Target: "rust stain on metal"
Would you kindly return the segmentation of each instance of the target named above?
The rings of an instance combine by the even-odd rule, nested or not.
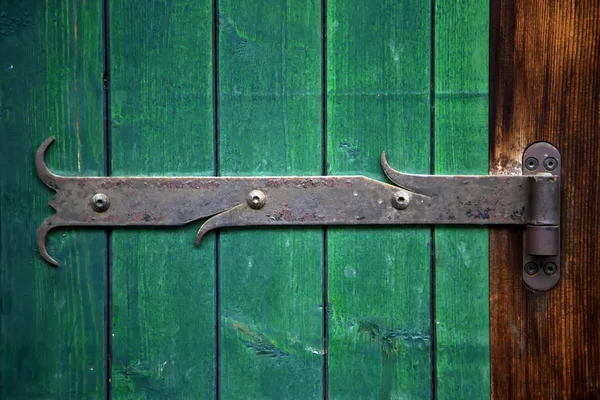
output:
[[[483,209],[479,209],[472,211],[474,210],[468,209],[466,215],[469,217],[476,219],[482,219],[486,220],[490,218],[489,213],[493,210],[489,208],[485,208]]]
[[[129,187],[133,186],[132,185],[131,181],[117,178],[118,179],[112,179],[102,178],[102,180],[100,183],[100,188],[105,189],[114,189],[119,188],[124,186]]]
[[[215,189],[219,188],[220,184],[218,181],[211,179],[203,181],[195,179],[183,178],[174,178],[170,179],[159,180],[156,186],[160,188],[177,189],[187,188],[198,189]]]
[[[103,218],[103,221],[109,223],[114,224],[118,223],[120,219],[118,215],[112,214],[114,215],[109,215]]]
[[[144,212],[134,212],[130,214],[131,216],[132,221],[141,222],[151,220],[151,216],[149,219],[145,218],[149,215]]]
[[[312,212],[313,213],[308,213],[297,219],[299,221],[304,222],[308,222],[323,221],[325,217],[323,216],[317,215],[316,213]]]
[[[288,208],[287,208],[280,211],[279,214],[284,221],[293,221],[295,220],[295,216],[293,212]]]

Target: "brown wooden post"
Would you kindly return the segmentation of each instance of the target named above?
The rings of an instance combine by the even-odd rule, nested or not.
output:
[[[490,230],[491,368],[492,397],[496,399],[528,398],[553,399],[600,398],[600,312],[600,238],[600,214],[597,210],[600,199],[600,59],[600,1],[493,0],[491,12],[491,53],[490,86],[491,114],[490,173],[519,173],[523,149],[530,143],[541,140],[549,141],[560,149],[563,157],[563,261],[562,280],[556,288],[547,293],[536,294],[524,288],[520,274],[522,247],[520,231],[512,229]]]

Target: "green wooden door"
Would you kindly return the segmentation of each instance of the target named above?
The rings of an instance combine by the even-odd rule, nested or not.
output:
[[[197,223],[181,229],[60,230],[50,235],[49,248],[62,267],[52,270],[36,254],[34,237],[38,224],[53,212],[47,205],[52,195],[39,181],[33,167],[34,150],[47,136],[58,137],[48,161],[52,169],[66,175],[361,175],[384,180],[378,159],[384,149],[395,168],[422,174],[488,173],[488,47],[489,3],[485,0],[427,2],[415,0],[292,0],[265,2],[248,0],[146,1],[0,1],[0,186],[1,336],[0,397],[8,399],[98,398],[131,399],[427,399],[482,399],[490,396],[487,229],[478,228],[402,227],[341,228],[229,229],[210,234],[198,249],[192,246]]]

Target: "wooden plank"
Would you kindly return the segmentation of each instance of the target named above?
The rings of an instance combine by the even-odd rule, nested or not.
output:
[[[105,395],[105,344],[104,330],[106,237],[103,231],[58,230],[51,234],[48,243],[49,251],[62,265],[56,270],[42,260],[36,250],[35,235],[40,223],[55,212],[47,205],[54,194],[38,178],[34,166],[35,151],[42,141],[53,135],[58,139],[46,160],[55,173],[67,175],[98,175],[104,173],[104,98],[102,86],[103,56],[101,2],[43,1],[0,2],[0,195],[0,299],[1,303],[0,344],[0,399],[72,398],[103,399]]]
[[[349,1],[327,0],[327,157],[329,174],[361,174],[378,179],[384,179],[379,162],[381,151],[385,150],[392,166],[404,171],[429,173],[430,164],[430,3],[418,1],[389,2],[385,1]],[[430,229],[426,227],[380,228],[353,228],[328,229],[328,265],[329,327],[328,331],[329,395],[330,399],[373,398],[426,398],[431,395],[430,262]]]
[[[263,2],[231,0],[220,0],[219,4],[220,158],[221,175],[319,175],[321,171],[321,64],[320,3],[297,0]],[[290,399],[318,398],[323,394],[322,373],[323,354],[322,331],[322,231],[318,228],[265,229],[225,230],[220,234],[219,269],[220,352],[219,356],[220,398],[225,399],[255,398]]]
[[[435,33],[435,174],[488,174],[488,120],[489,0],[471,0],[459,2],[448,0],[437,0],[436,4]],[[437,399],[478,399],[489,398],[490,390],[488,228],[465,228],[437,227],[435,231],[435,295]]]
[[[212,87],[212,2],[207,0],[194,2],[182,1],[151,1],[110,2],[110,88],[112,127],[112,171],[114,175],[210,175],[214,173]],[[112,237],[112,397],[117,398],[210,398],[215,396],[215,268],[214,236],[210,237],[198,250],[192,245],[199,223],[182,229],[162,230],[127,229],[114,231]]]
[[[597,399],[600,395],[600,330],[598,307],[600,300],[600,288],[597,283],[600,221],[599,197],[600,119],[600,10],[596,1],[578,2],[569,0],[558,3],[541,1],[499,0],[492,2],[492,120],[492,156],[489,169],[495,173],[518,173],[521,168],[521,153],[527,145],[538,140],[548,140],[560,149],[563,160],[562,237],[563,263],[561,283],[549,293],[536,294],[523,287],[521,276],[521,235],[513,230],[494,230],[490,235],[491,357],[492,397],[497,399],[516,398],[541,399]]]

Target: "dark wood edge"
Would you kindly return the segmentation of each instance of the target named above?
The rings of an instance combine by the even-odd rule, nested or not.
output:
[[[494,399],[600,399],[600,259],[600,141],[598,133],[600,125],[600,1],[491,0],[490,84],[490,170],[491,174],[520,173],[522,151],[532,142],[542,140],[549,141],[560,149],[563,159],[563,196],[562,223],[563,263],[562,278],[557,287],[548,293],[534,293],[524,287],[521,276],[522,232],[512,229],[493,229],[490,233],[490,319],[491,341],[491,392]]]

